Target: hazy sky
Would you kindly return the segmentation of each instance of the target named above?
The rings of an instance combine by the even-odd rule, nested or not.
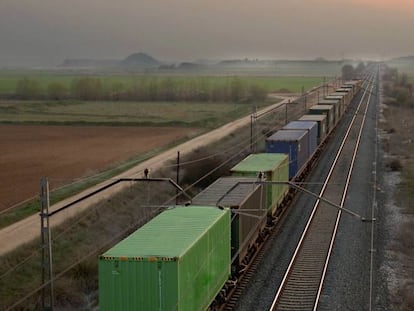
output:
[[[134,52],[146,52],[161,60],[183,60],[237,58],[312,58],[320,56],[328,58],[357,57],[375,57],[380,58],[414,54],[414,0],[116,0],[0,0],[0,66],[58,64],[65,58],[122,58]]]

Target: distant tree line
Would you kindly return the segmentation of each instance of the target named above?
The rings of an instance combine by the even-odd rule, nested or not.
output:
[[[350,64],[345,64],[342,68],[342,79],[345,80],[349,80],[361,78],[363,74],[367,67],[364,62],[360,62],[354,69],[354,66]]]
[[[384,94],[386,97],[386,104],[394,104],[402,106],[414,107],[414,85],[410,81],[406,73],[399,73],[397,69],[388,67],[385,67],[382,78],[384,82],[383,86]]]
[[[71,82],[69,87],[61,82],[50,82],[45,89],[35,79],[29,78],[22,78],[17,83],[14,97],[21,99],[37,99],[60,100],[68,99],[83,100],[113,100],[136,101],[189,101],[208,102],[229,101],[233,102],[250,101],[264,101],[268,92],[262,87],[256,84],[250,83],[238,77],[230,77],[223,83],[214,83],[214,80],[210,80],[196,77],[195,78],[175,79],[171,77],[143,77],[135,80],[127,86],[124,83],[117,81],[105,85],[100,78],[86,77],[81,78],[74,78]]]

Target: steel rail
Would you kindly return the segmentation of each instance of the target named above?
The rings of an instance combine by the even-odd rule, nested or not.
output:
[[[290,274],[293,266],[297,259],[299,251],[302,249],[304,240],[307,235],[308,231],[319,205],[320,201],[319,198],[315,204],[312,211],[309,219],[307,223],[290,262],[281,284],[278,290],[271,306],[270,310],[274,310],[276,306],[279,301]],[[341,154],[352,128],[356,118],[357,114],[354,114],[346,133],[343,139],[327,176],[319,196],[323,195]],[[368,90],[365,90],[361,98],[357,109],[359,110],[364,100]],[[366,83],[371,83],[370,80]],[[369,80],[373,78],[371,76]]]
[[[352,174],[358,151],[365,123],[367,113],[370,103],[373,87],[374,89],[374,84],[372,84],[371,89],[368,93],[367,105],[366,105],[360,129],[358,135],[355,149],[352,158],[351,164],[348,173],[344,191],[341,200],[340,206],[343,207],[348,191]],[[317,294],[316,299],[313,310],[316,311],[319,301],[323,286],[326,274],[330,259],[334,244],[338,229],[342,213],[342,210],[339,210],[331,240],[330,246],[328,251],[327,258],[324,268]]]
[[[377,173],[378,149],[378,109],[377,107],[375,118],[375,148],[374,153],[373,188],[373,197],[371,209],[371,218],[374,219],[375,217],[375,210],[377,207]],[[373,287],[374,279],[373,275],[374,263],[374,236],[375,224],[373,221],[371,224],[370,259],[370,279],[369,302],[369,311],[373,310]],[[378,99],[380,102],[382,97],[381,88],[381,64],[378,67],[378,82],[377,91]]]

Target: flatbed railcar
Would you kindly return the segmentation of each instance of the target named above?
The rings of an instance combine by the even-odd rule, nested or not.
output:
[[[211,303],[220,292],[230,276],[230,255],[231,251],[230,240],[230,210],[201,206],[179,206],[168,209],[160,214],[128,237],[100,256],[99,261],[99,289],[100,311],[172,310],[190,311],[207,309]]]
[[[328,96],[323,99],[318,101],[318,105],[333,105],[334,107],[335,112],[334,112],[337,119],[338,117],[338,120],[343,113],[344,113],[345,109],[345,101],[343,96]]]
[[[309,114],[322,115],[326,115],[327,121],[327,129],[328,135],[335,128],[336,124],[335,110],[334,106],[330,105],[315,105],[311,107],[310,107],[308,112]]]
[[[264,180],[278,182],[287,181],[289,178],[289,158],[287,154],[258,153],[260,154],[252,154],[248,156],[230,170],[231,176],[257,177],[259,182]],[[287,185],[277,184],[276,184],[265,187],[266,197],[266,205],[269,215],[274,215],[277,211],[278,206],[281,204],[287,195],[289,190]]]
[[[227,176],[219,178],[212,184],[198,194],[192,199],[191,204],[195,206],[214,206],[228,208],[232,210],[231,221],[231,254],[232,272],[237,276],[241,270],[245,268],[249,262],[249,252],[255,248],[266,228],[267,222],[268,208],[265,185],[259,183],[261,180],[257,178]]]
[[[308,114],[304,115],[297,120],[301,121],[312,122],[317,122],[318,126],[318,132],[317,136],[318,146],[321,145],[325,138],[327,134],[327,119],[326,115],[315,115]]]
[[[303,116],[298,120],[311,123],[318,130],[282,129],[268,138],[266,149],[270,153],[251,155],[232,168],[233,177],[221,178],[194,198],[189,206],[172,206],[99,257],[99,288],[100,310],[216,310],[220,304],[225,302],[229,284],[237,285],[237,277],[248,261],[265,231],[270,229],[268,219],[279,213],[292,194],[286,185],[267,185],[262,181],[276,181],[301,180],[313,163],[340,120],[351,101],[358,93],[362,86],[362,81],[347,81],[339,91],[327,96],[325,100],[344,100],[344,108],[335,113],[334,105],[315,105]],[[277,137],[285,138],[290,135],[294,138],[286,144],[281,143],[279,149]],[[312,145],[312,141],[317,141],[316,151]],[[292,163],[296,166],[291,170]]]

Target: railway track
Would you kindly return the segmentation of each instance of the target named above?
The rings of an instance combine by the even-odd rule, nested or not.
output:
[[[231,295],[229,299],[221,310],[228,311],[234,310],[236,306],[238,301],[246,288],[248,286],[249,282],[256,272],[258,267],[264,256],[266,247],[261,247],[258,251],[256,255],[252,260],[251,264],[250,264],[248,269]]]
[[[269,310],[316,310],[337,229],[342,211],[318,199],[313,207],[312,212],[280,286]],[[367,110],[371,100],[371,96],[375,74],[371,74],[365,85],[365,90],[351,121],[347,131],[325,181],[319,196],[341,207],[344,203],[357,152],[360,139],[365,121]]]

